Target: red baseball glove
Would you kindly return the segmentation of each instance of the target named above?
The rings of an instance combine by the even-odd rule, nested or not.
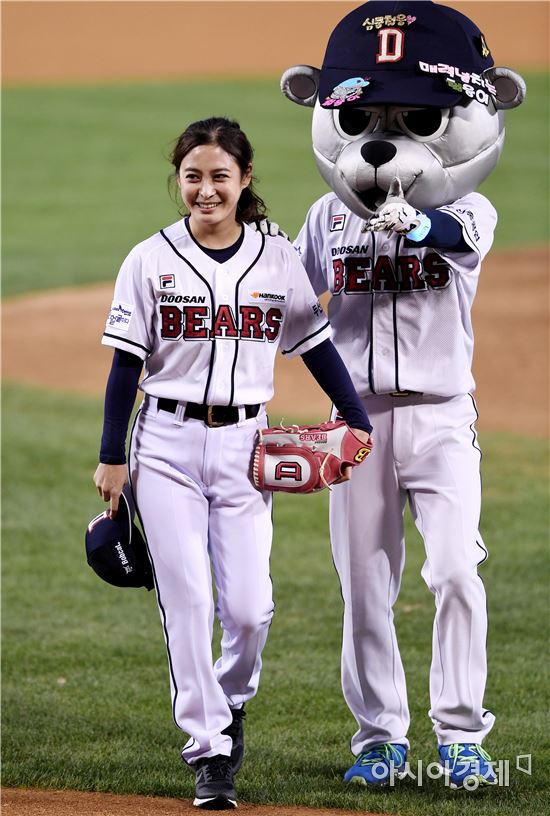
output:
[[[342,478],[346,466],[354,467],[362,463],[372,450],[372,439],[365,443],[357,437],[343,420],[309,426],[281,426],[260,430],[253,458],[253,479],[256,487],[263,490],[302,493],[316,492],[330,486]]]

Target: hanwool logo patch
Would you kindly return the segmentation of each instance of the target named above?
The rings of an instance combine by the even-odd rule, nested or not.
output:
[[[342,231],[344,227],[346,219],[346,214],[337,214],[332,216],[330,226],[330,231]]]
[[[132,305],[116,301],[112,303],[110,313],[107,319],[107,327],[114,328],[120,331],[128,331],[134,307]]]
[[[160,288],[163,289],[175,288],[175,278],[174,274],[165,274],[159,276],[159,280]]]
[[[252,299],[270,302],[279,303],[286,303],[286,294],[266,291],[254,291],[250,293]]]

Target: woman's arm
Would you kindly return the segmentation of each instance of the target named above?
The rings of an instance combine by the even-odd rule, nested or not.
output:
[[[99,494],[104,501],[110,501],[111,514],[115,516],[118,509],[119,496],[128,479],[125,451],[126,439],[129,421],[135,401],[139,379],[143,364],[140,358],[130,353],[116,349],[114,353],[112,365],[106,388],[104,407],[104,419],[100,453],[100,463],[95,472],[93,479]]]
[[[302,359],[317,382],[334,404],[349,427],[358,430],[366,432],[367,436],[372,432],[372,426],[367,413],[359,396],[356,391],[343,361],[331,340],[326,340],[303,354]]]
[[[366,444],[369,440],[373,429],[367,413],[359,396],[356,391],[346,367],[343,361],[331,340],[326,340],[318,345],[301,355],[304,362],[320,386],[332,401],[348,426],[352,428],[357,437]],[[348,481],[351,477],[353,467],[349,466],[344,469],[344,475],[338,482]]]

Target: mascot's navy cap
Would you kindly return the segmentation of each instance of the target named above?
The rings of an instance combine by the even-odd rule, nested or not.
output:
[[[322,107],[330,108],[342,105],[361,105],[384,104],[450,107],[464,100],[462,84],[471,81],[474,88],[482,86],[477,78],[494,63],[482,33],[471,20],[456,10],[427,0],[412,2],[371,0],[353,11],[341,20],[330,36],[320,76],[319,101]]]
[[[133,521],[135,511],[130,488],[126,486],[120,498],[118,511],[115,518],[111,519],[106,511],[92,519],[87,528],[85,539],[87,558],[88,563],[100,578],[114,586],[123,587],[145,587],[149,590],[154,587],[153,577],[144,539],[140,531]]]

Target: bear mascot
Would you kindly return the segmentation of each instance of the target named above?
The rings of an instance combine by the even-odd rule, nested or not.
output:
[[[280,82],[284,95],[295,103],[313,108],[312,134],[315,162],[330,191],[312,205],[295,243],[317,295],[330,292],[329,312],[334,342],[348,368],[373,425],[374,450],[365,467],[355,470],[351,481],[335,486],[330,497],[331,546],[344,600],[342,682],[344,697],[358,724],[350,743],[355,760],[343,780],[371,786],[389,785],[407,773],[409,713],[405,676],[396,638],[392,608],[398,596],[405,557],[403,515],[407,501],[427,554],[421,575],[435,598],[429,713],[439,748],[438,768],[449,787],[472,789],[498,784],[493,762],[482,744],[496,717],[484,707],[487,623],[486,598],[478,567],[488,555],[478,528],[481,502],[480,453],[475,430],[476,410],[472,372],[473,338],[471,312],[482,260],[491,247],[497,216],[492,204],[475,190],[497,165],[504,143],[504,111],[520,105],[526,95],[523,79],[510,68],[495,67],[486,37],[468,17],[439,3],[371,0],[345,16],[331,34],[321,70],[304,64],[287,69]]]

